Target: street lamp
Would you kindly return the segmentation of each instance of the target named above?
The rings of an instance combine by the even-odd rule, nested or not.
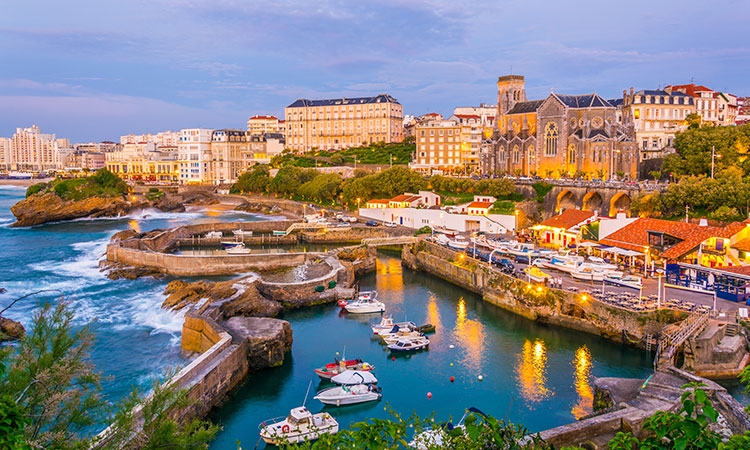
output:
[[[715,153],[715,146],[716,145],[712,146],[712,151],[711,170],[711,179],[714,179],[714,175],[715,161],[716,158],[721,158],[721,155]]]

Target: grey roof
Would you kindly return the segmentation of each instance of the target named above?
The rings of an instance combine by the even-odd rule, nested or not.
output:
[[[683,92],[677,91],[672,91],[671,94],[663,90],[642,90],[635,92],[636,95],[640,95],[663,96],[674,96],[691,97]]]
[[[621,98],[617,98],[615,99],[608,99],[607,101],[612,105],[616,107],[619,107],[623,105],[623,99]]]
[[[598,129],[594,129],[589,132],[588,138],[590,139],[599,135],[609,138],[609,136],[604,130]]]
[[[613,105],[595,93],[594,94],[578,95],[567,95],[553,94],[569,107],[574,108],[608,107],[613,107]]]
[[[545,100],[532,100],[534,101],[517,102],[513,107],[507,114],[513,114],[528,113],[535,112],[544,101]]]
[[[287,107],[289,108],[296,107],[318,107],[323,106],[346,105],[381,103],[387,103],[387,102],[399,104],[397,100],[388,94],[380,94],[373,97],[345,98],[345,97],[334,99],[313,100],[303,99],[298,99]]]

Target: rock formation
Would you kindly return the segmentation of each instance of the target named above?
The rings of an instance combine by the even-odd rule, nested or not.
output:
[[[246,340],[248,344],[248,351],[247,358],[250,371],[278,366],[283,363],[285,354],[291,349],[293,339],[291,326],[287,321],[269,318],[249,317],[232,317],[222,324],[235,340]]]
[[[167,297],[162,304],[163,308],[178,310],[188,306],[193,306],[203,299],[209,300],[195,308],[197,313],[202,313],[210,306],[214,305],[218,307],[217,318],[237,316],[273,317],[279,314],[283,308],[279,303],[265,298],[260,295],[252,280],[241,279],[221,282],[208,282],[204,281],[190,282],[179,280],[175,280],[169,283],[164,292]]]
[[[0,316],[0,342],[8,340],[16,340],[21,338],[25,334],[25,330],[21,323],[15,321],[4,317]]]

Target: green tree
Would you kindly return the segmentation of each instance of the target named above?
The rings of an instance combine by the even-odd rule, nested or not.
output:
[[[340,175],[336,173],[329,174],[321,174],[299,187],[299,195],[308,200],[315,200],[321,202],[330,202],[335,200],[339,195],[343,181]]]
[[[241,194],[254,192],[259,193],[265,192],[271,180],[268,166],[264,165],[255,165],[249,170],[239,176],[237,181],[232,186],[229,191],[233,194]]]
[[[659,194],[641,194],[631,201],[630,209],[632,216],[649,217],[658,217],[663,212],[664,207]]]

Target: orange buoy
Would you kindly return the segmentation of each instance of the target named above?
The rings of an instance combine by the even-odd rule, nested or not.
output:
[[[453,376],[450,377],[450,382],[454,382],[455,381],[455,377]]]
[[[427,393],[427,398],[430,399],[432,398],[432,393],[430,392]]]

